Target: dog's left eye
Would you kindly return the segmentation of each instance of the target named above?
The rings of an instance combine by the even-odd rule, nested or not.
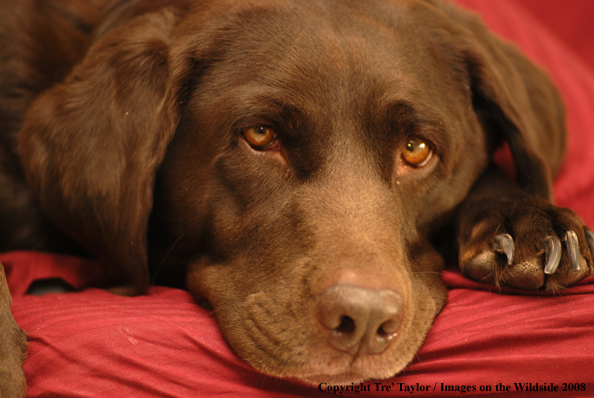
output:
[[[414,136],[408,138],[402,151],[402,157],[405,162],[410,165],[414,167],[421,167],[427,164],[431,158],[433,153],[431,146],[428,142],[423,139],[419,137]]]
[[[243,135],[248,143],[255,149],[260,150],[264,149],[268,147],[276,141],[276,132],[272,128],[265,126],[259,126],[255,127],[251,127],[247,128],[242,131]]]

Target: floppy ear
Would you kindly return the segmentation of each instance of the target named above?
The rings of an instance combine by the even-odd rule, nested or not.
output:
[[[504,140],[508,143],[515,164],[517,181],[525,191],[542,198],[552,199],[552,181],[561,164],[565,147],[565,117],[563,104],[559,94],[546,74],[521,54],[514,45],[503,42],[489,31],[478,16],[473,13],[462,10],[449,3],[429,0],[450,18],[457,26],[457,50],[464,60],[470,80],[473,97],[473,105],[487,133],[496,144]]]
[[[154,175],[178,124],[179,114],[171,87],[180,87],[170,81],[169,34],[175,22],[174,16],[165,10],[139,17],[105,35],[91,47],[82,62],[76,66],[64,82],[56,85],[36,100],[26,116],[19,138],[19,148],[27,177],[44,211],[56,225],[81,243],[103,262],[109,275],[115,282],[126,286],[129,294],[141,293],[149,284],[146,248],[146,232],[152,201]]]

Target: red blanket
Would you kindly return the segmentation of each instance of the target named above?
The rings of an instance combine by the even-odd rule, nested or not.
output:
[[[334,393],[346,396],[468,396],[504,391],[519,396],[585,396],[594,394],[594,286],[592,277],[555,298],[539,292],[505,291],[512,294],[499,294],[494,287],[467,280],[453,267],[443,272],[443,279],[449,288],[449,301],[435,323],[417,357],[405,371],[393,379],[350,386],[349,391],[333,391],[331,386],[312,387],[264,376],[236,357],[224,341],[212,315],[196,305],[186,291],[153,286],[146,296],[130,298],[117,296],[89,286],[100,284],[104,275],[96,262],[61,256],[20,252],[1,254],[13,297],[13,313],[20,326],[27,331],[30,341],[29,356],[25,364],[29,397],[136,397],[233,396],[250,397],[329,396]],[[562,35],[558,36],[542,22],[555,20],[532,0],[506,1],[457,0],[460,4],[479,11],[494,30],[519,44],[529,56],[548,70],[562,91],[567,104],[570,139],[568,158],[555,185],[555,196],[558,204],[575,209],[589,225],[594,226],[594,68],[587,62],[594,54],[576,55],[574,50],[583,44],[572,43],[567,24],[561,27]],[[24,294],[33,280],[60,276],[80,292],[37,297]],[[594,15],[594,1],[565,0],[562,6],[565,12],[574,4],[587,7],[574,10],[576,25]],[[528,10],[536,5],[535,14]]]

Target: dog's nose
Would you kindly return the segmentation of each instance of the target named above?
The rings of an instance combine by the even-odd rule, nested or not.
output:
[[[337,349],[351,354],[368,355],[382,353],[396,336],[402,319],[402,300],[400,294],[390,289],[369,289],[349,284],[339,284],[327,288],[317,299],[316,303],[319,321],[329,332],[329,344]]]

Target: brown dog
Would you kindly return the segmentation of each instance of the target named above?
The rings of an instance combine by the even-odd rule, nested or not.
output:
[[[0,4],[3,20],[0,32],[0,184],[0,250],[21,249],[67,250],[69,235],[101,261],[121,294],[142,294],[153,277],[171,284],[186,274],[187,287],[198,300],[214,307],[222,331],[233,349],[253,366],[270,375],[297,378],[310,382],[348,383],[365,379],[390,377],[405,367],[416,353],[447,296],[440,278],[444,255],[437,247],[457,247],[461,269],[472,278],[529,289],[565,287],[591,273],[593,235],[572,211],[551,205],[551,181],[561,162],[565,138],[563,105],[547,77],[516,50],[490,34],[477,17],[438,0],[140,0],[136,1],[30,0]],[[0,369],[0,392],[18,394],[22,344],[2,337],[0,355],[13,363]],[[493,165],[492,155],[505,142],[510,148],[518,175],[514,184]],[[10,296],[0,285],[1,337],[21,332],[9,319]]]

